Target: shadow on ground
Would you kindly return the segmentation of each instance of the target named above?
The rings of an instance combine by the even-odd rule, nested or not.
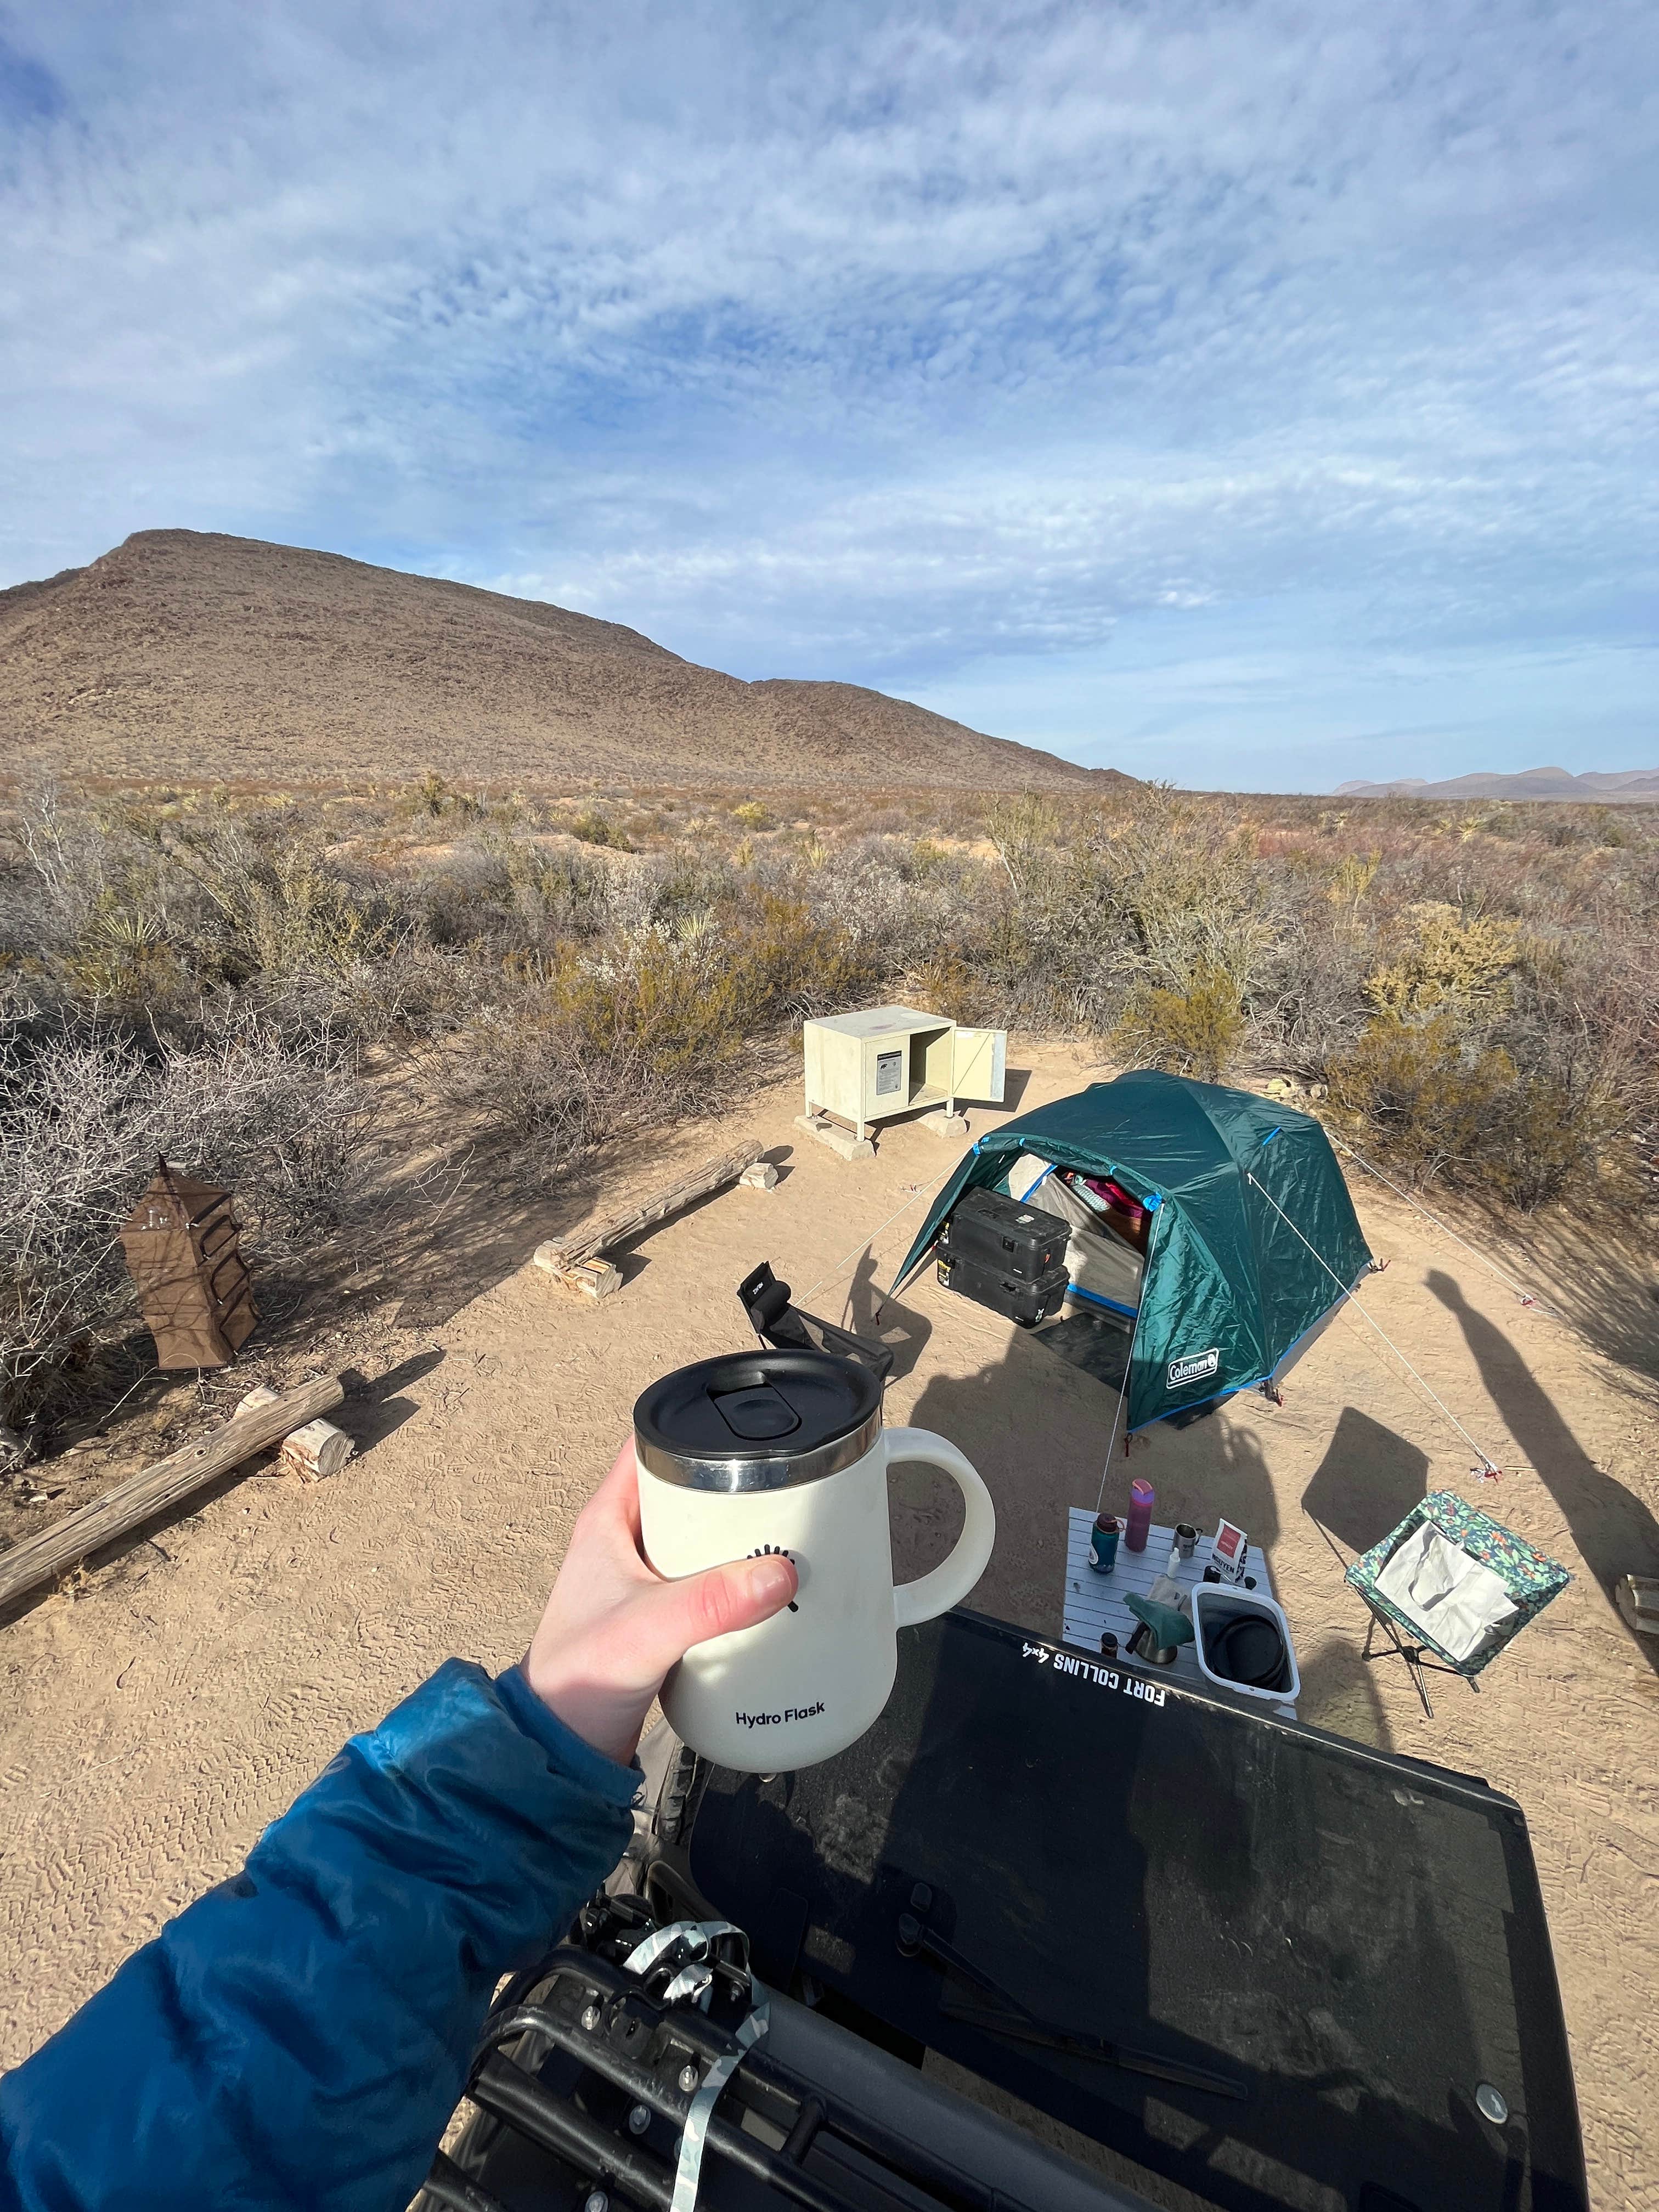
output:
[[[1638,1396],[1650,1407],[1659,1395],[1659,1268],[1647,1241],[1622,1243],[1581,1221],[1564,1222],[1553,1214],[1517,1225],[1514,1221],[1495,1221],[1489,1226],[1492,1240],[1505,1250],[1505,1262],[1518,1279],[1534,1285],[1540,1302],[1563,1316],[1594,1348],[1614,1363],[1619,1372],[1604,1378],[1612,1386]]]
[[[333,1417],[335,1424],[352,1437],[357,1454],[365,1454],[392,1434],[418,1410],[418,1401],[398,1394],[434,1370],[447,1356],[441,1349],[434,1347],[405,1360],[379,1378],[370,1380],[354,1370],[348,1370],[341,1376],[348,1395]]]
[[[1492,1401],[1531,1468],[1559,1508],[1605,1604],[1623,1632],[1650,1667],[1659,1671],[1656,1639],[1633,1633],[1619,1612],[1612,1594],[1616,1580],[1624,1574],[1659,1575],[1659,1524],[1645,1504],[1589,1460],[1556,1407],[1505,1334],[1468,1304],[1455,1280],[1442,1272],[1431,1271],[1426,1285],[1458,1320]]]
[[[1425,1495],[1429,1464],[1427,1455],[1370,1416],[1350,1406],[1343,1411],[1324,1457],[1303,1496],[1302,1504],[1312,1518],[1355,1554],[1367,1551],[1394,1528]]]
[[[1154,1518],[1164,1523],[1186,1519],[1212,1526],[1222,1515],[1243,1526],[1270,1559],[1280,1528],[1266,1459],[1254,1431],[1234,1422],[1208,1419],[1178,1435],[1162,1429],[1128,1461],[1118,1450],[1109,1468],[1104,1462],[1118,1401],[1115,1392],[1048,1351],[1041,1339],[1016,1334],[1003,1357],[970,1377],[934,1376],[922,1393],[908,1419],[957,1443],[983,1475],[996,1504],[999,1527],[992,1563],[969,1602],[1009,1622],[1054,1638],[1061,1629],[1068,1510],[1101,1498],[1124,1512],[1131,1475],[1146,1475],[1158,1492]],[[899,1465],[890,1476],[896,1571],[904,1579],[924,1571],[945,1555],[961,1524],[960,1500],[949,1478],[921,1466]]]
[[[842,1326],[859,1335],[880,1341],[895,1354],[890,1379],[901,1379],[913,1372],[933,1334],[933,1323],[918,1310],[878,1291],[876,1280],[878,1264],[872,1251],[866,1249],[858,1261],[842,1309]]]
[[[1330,1546],[1333,1576],[1340,1577],[1348,1563],[1338,1544],[1357,1556],[1386,1536],[1425,1495],[1430,1462],[1425,1454],[1373,1418],[1350,1406],[1341,1414],[1323,1459],[1304,1493],[1301,1504]],[[1352,1632],[1334,1632],[1297,1658],[1303,1686],[1298,1717],[1335,1733],[1389,1750],[1394,1744],[1372,1667],[1361,1656],[1367,1619],[1361,1599],[1349,1592]]]
[[[76,1587],[86,1573],[112,1566],[136,1585],[151,1564],[141,1556],[147,1550],[170,1565],[173,1553],[165,1539],[169,1530],[197,1521],[209,1505],[252,1477],[280,1474],[275,1446],[252,1456],[106,1540],[67,1569],[0,1606],[0,1627],[16,1620],[59,1589]],[[371,1449],[417,1410],[416,1401],[398,1394],[440,1364],[445,1354],[436,1348],[406,1360],[375,1379],[348,1369],[341,1377],[348,1395],[328,1418],[351,1437],[359,1453]],[[31,1533],[45,1534],[78,1507],[76,1500]]]

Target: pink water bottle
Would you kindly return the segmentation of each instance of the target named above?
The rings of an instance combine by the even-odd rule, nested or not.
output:
[[[1139,1553],[1146,1548],[1155,1500],[1154,1486],[1144,1478],[1135,1478],[1132,1481],[1123,1542],[1127,1550]]]

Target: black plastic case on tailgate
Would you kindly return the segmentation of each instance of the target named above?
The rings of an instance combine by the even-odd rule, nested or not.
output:
[[[939,1234],[939,1253],[1032,1284],[1064,1265],[1069,1231],[1066,1222],[1058,1216],[994,1191],[981,1188],[969,1191],[958,1202]]]
[[[1028,1328],[1047,1320],[1060,1310],[1070,1282],[1065,1267],[1054,1267],[1036,1281],[1025,1281],[1002,1270],[942,1252],[937,1263],[940,1284]]]

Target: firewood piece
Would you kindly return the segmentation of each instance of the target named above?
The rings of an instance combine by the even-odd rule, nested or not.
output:
[[[556,1247],[549,1243],[538,1247],[533,1256],[535,1266],[550,1276],[560,1287],[596,1299],[608,1296],[621,1286],[622,1277],[617,1267],[607,1261],[597,1258],[564,1265],[557,1256]]]
[[[0,1606],[50,1580],[222,1476],[309,1421],[332,1410],[343,1401],[344,1389],[339,1378],[329,1376],[307,1383],[238,1413],[222,1427],[124,1482],[40,1534],[0,1554]]]
[[[319,1418],[292,1431],[283,1441],[278,1460],[283,1470],[297,1474],[301,1480],[311,1484],[334,1475],[343,1468],[356,1449],[353,1441],[343,1431]]]
[[[536,1253],[537,1264],[550,1273],[570,1269],[634,1238],[647,1228],[739,1177],[746,1169],[762,1158],[765,1148],[757,1138],[750,1138],[726,1153],[714,1157],[690,1173],[659,1189],[627,1212],[603,1218],[586,1229],[544,1244]]]

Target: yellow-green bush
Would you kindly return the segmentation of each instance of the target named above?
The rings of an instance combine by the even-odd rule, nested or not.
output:
[[[757,1036],[817,1006],[842,1003],[874,980],[867,959],[843,932],[813,921],[804,902],[768,891],[752,906],[690,917],[672,931],[658,925],[598,957],[565,948],[549,976],[553,1006],[574,1042],[586,1053],[636,1052],[649,1079],[682,1090],[687,1099],[708,1100],[729,1073],[750,1056]]]
[[[1337,1113],[1368,1126],[1390,1156],[1421,1182],[1449,1170],[1473,1168],[1484,1146],[1492,1119],[1514,1087],[1516,1070],[1507,1054],[1498,1050],[1468,1053],[1455,1020],[1443,1012],[1420,1026],[1410,1026],[1382,1016],[1371,1020],[1350,1053],[1328,1065],[1329,1098]]]
[[[1419,1026],[1378,1017],[1369,1024],[1351,1052],[1329,1064],[1330,1103],[1359,1144],[1374,1146],[1419,1184],[1437,1178],[1459,1183],[1528,1209],[1561,1193],[1576,1177],[1594,1176],[1601,1149],[1616,1131],[1617,1117],[1608,1085],[1549,1069],[1524,1075],[1504,1049],[1471,1045],[1455,1017],[1443,1012]]]
[[[1185,993],[1145,986],[1133,994],[1108,1042],[1113,1053],[1127,1062],[1154,1066],[1206,1081],[1217,1081],[1243,1037],[1245,1024],[1237,986],[1228,975],[1212,972],[1200,975]]]
[[[635,849],[624,831],[598,810],[587,808],[573,818],[569,825],[571,834],[582,842],[596,847],[611,848],[629,853]]]
[[[1365,994],[1375,1012],[1402,1021],[1430,1015],[1440,1008],[1454,1013],[1492,1010],[1504,1003],[1522,951],[1520,930],[1514,923],[1480,915],[1466,918],[1448,903],[1425,901],[1401,910],[1384,942],[1385,957],[1366,979]]]

